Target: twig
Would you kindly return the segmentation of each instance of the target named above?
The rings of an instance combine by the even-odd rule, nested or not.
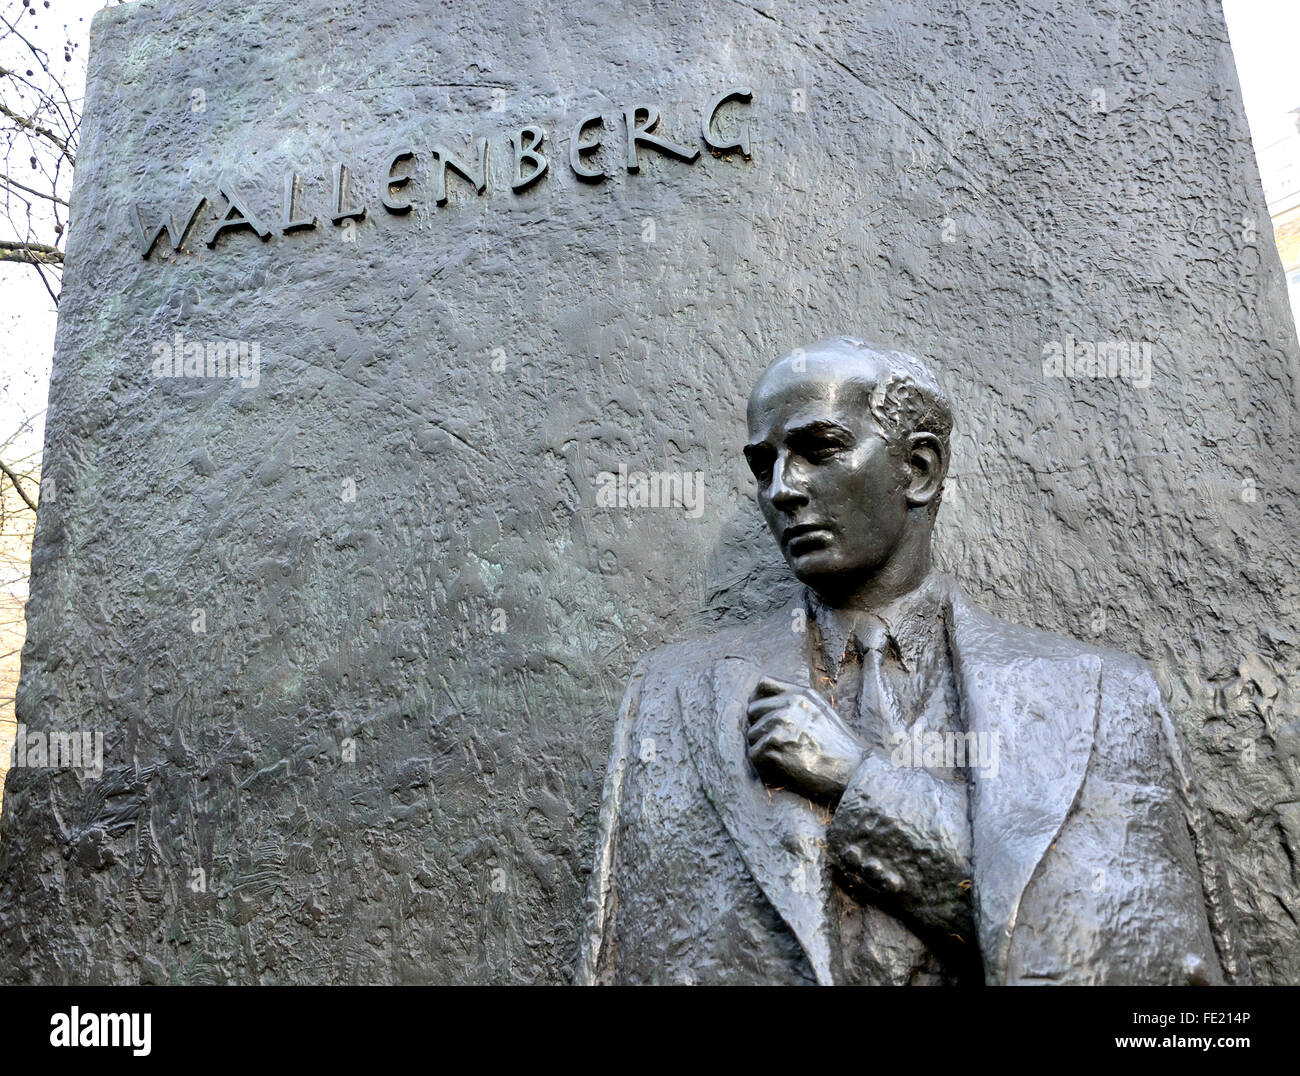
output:
[[[0,469],[10,480],[22,499],[33,512],[37,512],[37,505],[32,500],[27,493],[20,482],[18,476],[0,459]]]
[[[21,184],[4,173],[0,173],[0,180],[9,186],[41,198],[66,206],[70,203],[55,195],[47,194]]]
[[[22,116],[3,104],[0,104],[0,114],[7,116],[19,127],[31,130],[45,138],[57,146],[65,158],[75,167],[75,158],[66,141],[51,131]]]

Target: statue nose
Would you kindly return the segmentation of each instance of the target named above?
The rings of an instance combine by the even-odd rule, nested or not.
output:
[[[779,458],[773,468],[773,474],[768,493],[769,499],[773,506],[781,510],[789,511],[808,504],[808,495],[789,481],[786,461]]]

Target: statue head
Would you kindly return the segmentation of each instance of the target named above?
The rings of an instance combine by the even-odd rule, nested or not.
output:
[[[831,605],[889,599],[911,588],[930,570],[930,538],[949,462],[951,404],[931,372],[916,358],[848,337],[835,337],[792,352],[769,367],[755,385],[748,404],[749,442],[743,451],[756,480],[759,507],[794,574]]]

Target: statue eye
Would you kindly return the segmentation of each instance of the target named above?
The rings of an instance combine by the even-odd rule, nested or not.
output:
[[[766,447],[754,446],[745,448],[744,453],[751,471],[755,478],[761,479],[770,473],[776,454]]]
[[[847,447],[837,439],[823,439],[819,438],[810,442],[804,446],[803,455],[811,462],[819,463],[827,461],[837,456]]]
[[[847,432],[834,425],[826,425],[797,431],[790,441],[792,450],[810,463],[818,464],[832,460],[852,445],[853,439]]]

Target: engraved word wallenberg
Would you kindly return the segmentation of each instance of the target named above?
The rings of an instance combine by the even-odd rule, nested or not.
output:
[[[634,670],[615,729],[578,972],[582,983],[951,983],[1196,984],[1246,980],[1227,893],[1175,730],[1150,671],[1140,659],[1005,622],[977,608],[931,562],[931,535],[948,467],[952,408],[931,372],[912,357],[842,336],[801,349],[770,366],[750,395],[745,455],[756,479],[758,504],[804,594],[762,624],[651,652]]]

